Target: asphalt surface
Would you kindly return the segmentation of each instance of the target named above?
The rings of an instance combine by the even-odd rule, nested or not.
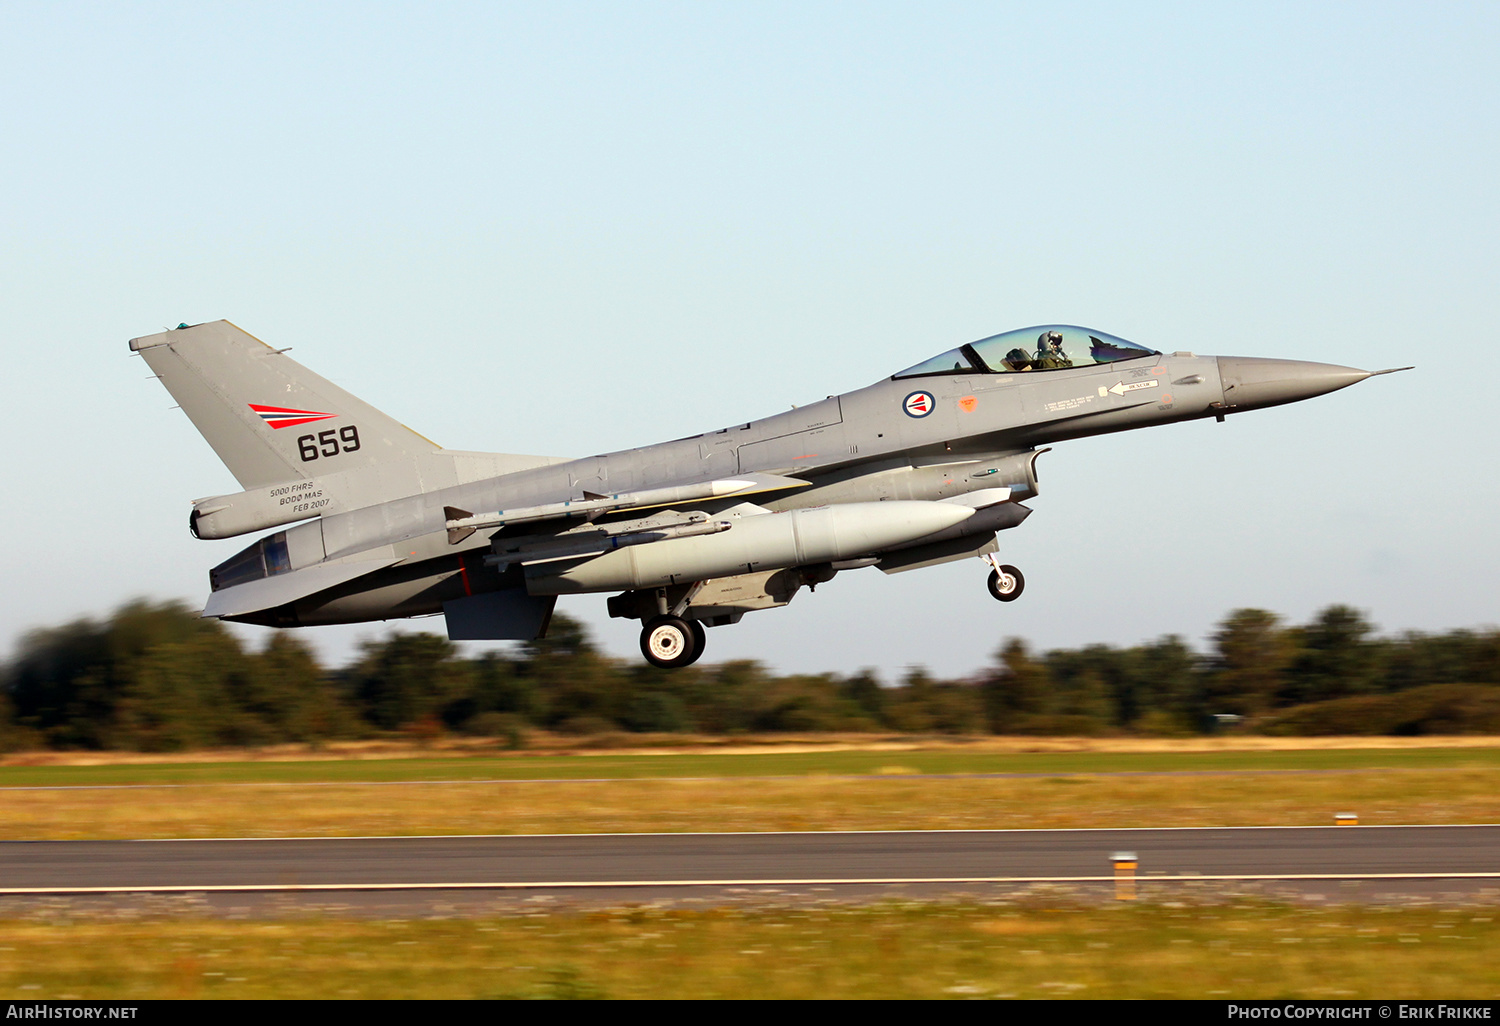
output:
[[[974,881],[1107,880],[1113,875],[1112,854],[1135,852],[1139,877],[1280,878],[1462,877],[1500,887],[1500,826],[1151,829],[588,835],[148,841],[0,842],[0,894],[80,892],[106,888],[171,890],[238,888],[265,890],[474,888],[556,890],[572,888],[927,883]]]

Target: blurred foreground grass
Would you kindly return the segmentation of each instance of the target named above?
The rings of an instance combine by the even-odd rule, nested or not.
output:
[[[896,767],[921,774],[1179,772],[1500,767],[1500,745],[1490,738],[1385,738],[1081,739],[951,738],[891,744],[887,738],[843,738],[821,751],[806,742],[799,751],[720,751],[687,749],[670,753],[591,750],[557,753],[475,754],[472,749],[423,755],[420,747],[406,746],[400,757],[378,757],[357,745],[328,745],[313,759],[304,746],[284,746],[272,756],[223,758],[220,752],[185,753],[174,756],[149,756],[118,752],[60,752],[11,755],[0,768],[0,787],[220,783],[309,783],[537,779],[590,779],[779,776],[815,774],[870,775]],[[1280,745],[1284,747],[1233,747],[1205,750],[1199,746],[1216,742],[1232,745]],[[1114,750],[1110,746],[1150,744],[1154,750]],[[1045,745],[1076,745],[1076,750],[1044,750]]]
[[[211,784],[121,789],[0,790],[0,839],[75,839],[632,832],[1045,828],[1276,825],[1330,825],[1336,812],[1356,811],[1362,824],[1500,823],[1500,766],[1445,769],[1363,770],[1325,774],[1165,776],[1091,775],[1018,778],[954,778],[897,773],[867,778],[811,775],[779,778],[623,779],[596,781],[490,781],[393,785],[348,783],[309,787],[286,784]]]
[[[1500,990],[1500,963],[1492,957],[1500,938],[1494,909],[1294,907],[1244,900],[1217,903],[1049,908],[1030,903],[891,903],[862,907],[681,911],[646,908],[502,915],[467,919],[377,921],[333,918],[228,921],[187,917],[106,922],[84,917],[0,921],[0,994],[9,999],[534,997],[683,998],[928,998],[949,997],[1493,999]]]

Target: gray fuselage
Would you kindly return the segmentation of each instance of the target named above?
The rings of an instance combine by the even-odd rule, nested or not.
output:
[[[483,562],[490,541],[482,532],[454,546],[446,533],[447,508],[482,511],[576,500],[584,493],[620,493],[759,472],[789,475],[812,486],[754,497],[758,504],[772,510],[894,499],[938,499],[988,486],[987,466],[974,476],[962,471],[966,464],[1018,453],[1060,440],[1223,414],[1227,407],[1217,358],[1158,354],[1119,362],[1022,373],[952,373],[893,378],[776,415],[669,442],[559,463],[341,513],[292,528],[288,535],[316,532],[318,544],[300,543],[322,559],[393,555],[401,561],[365,578],[267,613],[244,617],[252,622],[307,625],[419,615],[440,611],[443,601],[516,584]],[[727,499],[689,504],[710,512],[743,500]]]

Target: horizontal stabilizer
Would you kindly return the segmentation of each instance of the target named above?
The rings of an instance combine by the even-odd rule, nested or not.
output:
[[[302,569],[263,578],[213,592],[209,598],[202,613],[203,617],[225,617],[240,616],[275,608],[344,583],[398,562],[396,557],[386,559],[316,564]]]

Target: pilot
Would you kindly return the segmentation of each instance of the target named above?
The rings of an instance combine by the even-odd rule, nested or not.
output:
[[[1046,331],[1039,336],[1037,354],[1033,366],[1039,369],[1055,369],[1071,367],[1072,362],[1061,349],[1063,337],[1058,331]]]
[[[1032,362],[1030,356],[1026,351],[1020,348],[1015,348],[1008,352],[1001,363],[1007,371],[1030,371]]]

